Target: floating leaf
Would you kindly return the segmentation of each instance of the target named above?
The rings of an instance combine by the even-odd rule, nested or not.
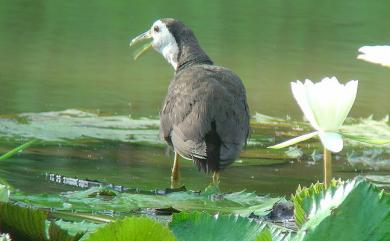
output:
[[[59,225],[55,224],[57,223],[53,221],[50,224],[49,229],[49,233],[50,241],[77,241],[81,239],[83,237],[84,233],[85,232],[79,232],[74,235],[69,234],[67,230],[62,229]]]
[[[274,203],[280,201],[280,198],[274,198],[266,196],[261,196],[243,191],[225,194],[219,193],[216,187],[209,187],[205,193],[199,193],[191,191],[186,191],[174,192],[162,195],[150,192],[136,193],[130,193],[116,192],[116,196],[108,198],[93,194],[99,192],[100,188],[91,188],[86,190],[57,194],[36,194],[34,195],[17,192],[13,193],[11,200],[39,207],[47,208],[48,207],[53,208],[57,211],[69,211],[102,213],[108,210],[119,213],[142,208],[173,208],[179,210],[186,210],[190,211],[197,210],[205,210],[211,213],[221,212],[224,213],[232,213],[244,215],[248,215],[252,212],[256,212],[257,215],[263,216],[269,213]]]
[[[345,137],[354,141],[356,141],[369,144],[378,145],[390,144],[390,139],[380,139],[368,137],[367,136],[357,135],[342,133],[343,137]]]
[[[143,217],[131,217],[121,220],[110,223],[90,234],[86,241],[108,241],[106,240],[115,241],[175,241],[176,239],[170,230],[166,227],[151,219]]]
[[[86,138],[90,141],[104,140],[106,142],[113,141],[137,143],[142,142],[164,146],[164,144],[158,137],[158,132],[159,120],[146,118],[133,119],[125,115],[118,115],[108,116],[72,109],[55,112],[27,113],[23,113],[13,117],[25,119],[24,123],[19,123],[11,118],[0,118],[0,136],[14,138],[14,136],[28,138],[32,136],[42,141],[60,143],[71,141],[73,145],[77,140],[81,141]]]
[[[232,240],[249,241],[253,241],[266,225],[265,222],[258,223],[237,215],[220,215],[212,216],[203,212],[195,212],[189,213],[181,212],[183,213],[174,214],[172,221],[169,226],[179,241],[197,241],[201,240],[214,241],[228,241]]]

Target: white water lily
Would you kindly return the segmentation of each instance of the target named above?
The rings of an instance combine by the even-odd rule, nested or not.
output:
[[[295,144],[302,141],[306,140],[318,135],[325,148],[333,152],[338,152],[342,150],[343,146],[342,136],[338,132],[346,118],[354,102],[356,96],[358,84],[358,80],[352,80],[345,84],[340,84],[336,77],[329,78],[327,77],[320,82],[314,84],[311,80],[305,80],[304,84],[300,80],[291,83],[293,95],[308,121],[316,131],[287,141],[271,147],[272,148],[280,148]]]
[[[390,46],[383,45],[385,46],[364,46],[359,49],[360,54],[359,54],[357,58],[363,60],[373,63],[380,64],[384,66],[390,67]]]

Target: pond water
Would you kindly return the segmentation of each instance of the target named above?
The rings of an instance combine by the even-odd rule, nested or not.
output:
[[[385,118],[390,109],[390,69],[357,60],[357,49],[364,45],[389,44],[389,1],[330,1],[316,2],[308,0],[290,1],[162,1],[158,2],[136,1],[51,1],[3,0],[0,9],[0,125],[1,153],[31,138],[38,138],[40,142],[18,155],[2,163],[0,176],[21,190],[35,193],[64,191],[72,188],[47,181],[46,174],[52,173],[147,189],[168,187],[172,154],[158,138],[158,113],[174,70],[153,50],[138,61],[133,61],[134,50],[128,48],[129,39],[149,28],[152,22],[161,17],[174,17],[181,20],[194,30],[203,47],[216,64],[231,68],[241,77],[245,85],[252,114],[262,113],[273,118],[262,117],[253,120],[254,133],[246,151],[241,155],[241,161],[222,173],[221,188],[227,192],[245,189],[275,195],[287,195],[295,190],[298,184],[308,184],[321,179],[320,147],[315,142],[304,145],[287,153],[269,151],[266,146],[285,139],[309,129],[301,121],[302,115],[291,94],[289,87],[291,81],[308,78],[314,80],[335,75],[343,82],[353,79],[359,79],[359,92],[347,126],[356,131],[373,132],[375,137],[390,138],[389,120]],[[335,157],[334,169],[336,177],[348,178],[360,174],[366,175],[385,186],[390,183],[390,147],[361,146],[349,141],[345,150]],[[198,172],[190,162],[182,161],[182,181],[189,189],[202,189],[212,180],[206,175]]]

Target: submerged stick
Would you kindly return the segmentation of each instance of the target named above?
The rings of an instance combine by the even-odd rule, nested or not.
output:
[[[77,221],[87,220],[98,223],[107,223],[111,222],[115,220],[114,218],[100,216],[96,216],[92,214],[82,213],[71,212],[61,211],[50,211],[50,217],[54,219],[61,219]]]
[[[7,159],[20,152],[27,148],[38,141],[37,139],[32,139],[34,140],[31,140],[26,143],[15,148],[1,156],[0,157],[0,161]]]
[[[332,164],[331,153],[325,146],[324,149],[323,157],[324,165],[324,182],[325,188],[329,188],[328,187],[332,178]]]

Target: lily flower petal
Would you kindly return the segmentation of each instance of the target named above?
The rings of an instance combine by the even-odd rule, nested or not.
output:
[[[321,82],[308,86],[308,101],[311,107],[313,113],[317,122],[319,129],[323,130],[336,129],[335,121],[333,120],[335,108],[337,105],[337,98],[339,94],[339,84],[336,78],[324,78]]]
[[[314,128],[314,129],[318,130],[319,128],[316,118],[314,116],[312,109],[310,105],[307,91],[308,87],[313,85],[313,84],[310,80],[306,80],[304,85],[301,81],[297,80],[296,82],[291,82],[291,87],[293,95],[304,114],[306,118]]]
[[[319,132],[319,136],[321,141],[325,148],[331,151],[336,153],[341,151],[343,148],[343,142],[342,137],[340,134],[333,132]]]
[[[390,46],[389,46],[383,45],[385,46],[364,46],[359,49],[360,54],[359,54],[357,58],[369,62],[383,65],[384,66],[390,67]]]
[[[310,106],[318,127],[314,126],[313,127],[318,130],[329,131],[337,131],[341,126],[348,114],[356,97],[357,87],[357,81],[349,81],[346,85],[340,84],[336,77],[325,78],[319,83],[307,85],[307,101]]]
[[[341,127],[344,121],[347,117],[351,108],[352,108],[354,102],[357,94],[358,82],[357,80],[354,80],[347,82],[343,89],[341,89],[338,98],[338,102],[339,104],[336,109],[334,118],[339,121],[337,124],[338,127],[337,130]]]

